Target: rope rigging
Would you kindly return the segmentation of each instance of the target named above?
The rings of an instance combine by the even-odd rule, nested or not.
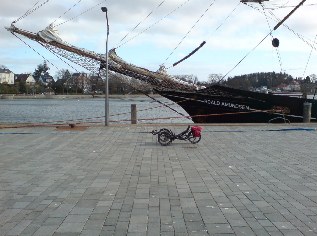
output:
[[[127,36],[135,30],[147,19],[153,14],[153,12],[163,5],[166,0],[163,0],[158,6],[157,5],[155,9],[154,9],[142,20],[129,32],[120,40],[119,44],[127,38]]]
[[[80,72],[66,61],[60,56],[55,52],[53,51],[48,47],[44,44],[42,43],[40,43],[40,44],[54,55],[63,62],[67,65],[73,69],[78,73],[80,73]],[[42,57],[44,57],[43,55]]]
[[[108,0],[104,0],[102,1],[101,1],[95,5],[90,8],[88,8],[88,9],[73,17],[59,24],[55,25],[55,27],[57,27],[69,22],[72,21],[81,16],[92,10],[98,6],[99,6]]]
[[[241,64],[243,60],[247,58],[262,42],[271,34],[273,30],[267,34],[261,41],[246,54],[235,66],[231,69],[217,82],[218,84],[225,79],[225,77],[231,73],[236,67],[237,69],[237,66]]]
[[[165,107],[166,107],[176,113],[182,116],[182,117],[186,117],[187,119],[187,116],[185,115],[173,108],[168,104],[166,104],[153,97],[146,93],[145,93],[142,91],[135,88],[133,88],[137,91],[143,94],[151,99],[156,102],[164,106]]]
[[[206,41],[204,41],[199,45],[201,46],[199,46],[186,56],[182,59],[176,62],[171,66],[168,68],[166,69],[170,69],[173,66],[174,67],[191,56],[195,53],[201,48],[205,45]],[[218,31],[231,16],[241,3],[240,1],[236,6],[229,14],[220,25],[216,28],[214,32]]]
[[[313,49],[314,48],[311,48],[309,56],[304,70],[302,78],[304,78],[304,77],[306,73],[307,68],[310,61]],[[317,33],[314,39],[314,45],[317,39]]]
[[[16,23],[26,17],[34,12],[50,1],[51,0],[47,0],[38,6],[36,5],[38,5],[40,1],[37,1],[33,6],[33,7],[29,9],[26,13],[16,20],[11,23]]]
[[[286,3],[284,6],[280,6],[273,8],[275,7],[267,7],[264,9],[269,10],[274,10],[286,8],[293,8],[296,6],[292,5],[286,6]],[[310,4],[305,4],[305,6],[316,6],[317,4],[317,3],[313,4],[314,3]]]
[[[186,38],[196,26],[209,10],[211,7],[215,2],[215,0],[213,0],[211,3],[203,13],[193,25],[188,31],[185,35],[180,41],[178,44],[169,55],[165,60],[165,62],[171,57],[176,50],[183,42]]]
[[[277,23],[275,27],[271,30],[270,31],[260,42],[245,55],[238,63],[223,76],[218,82],[219,83],[224,80],[224,78],[234,70],[241,62],[257,48],[266,38],[272,34],[272,32],[276,30],[290,17],[306,0],[302,0],[291,12],[280,21]]]
[[[40,44],[55,56],[63,62],[73,69],[78,73],[80,73],[77,69],[62,58],[62,57],[66,58],[76,64],[81,66],[94,73],[96,70],[96,66],[88,60],[83,59],[84,63],[79,63],[79,60],[75,57],[69,54],[67,55],[66,51],[60,50],[59,50],[51,45],[44,43],[40,41],[36,41]],[[51,0],[46,0],[46,1],[39,5],[39,1],[38,1],[22,16],[13,22],[11,23],[13,24],[24,18],[37,10],[41,7],[43,6]],[[27,43],[19,37],[15,33],[11,31],[11,33],[28,47],[41,57],[46,61],[53,66],[58,70],[61,70],[58,67],[36,50],[31,45]],[[104,0],[92,7],[78,15],[70,19],[55,26],[56,27],[72,20],[100,5],[105,1],[107,1],[108,0]],[[54,23],[64,15],[79,4],[82,0],[80,0],[76,3],[56,19],[53,23]],[[30,33],[32,32],[27,32]]]
[[[184,117],[190,119],[190,118],[183,114],[179,112],[175,109],[169,106],[173,104],[167,104],[162,102],[158,100],[146,93],[141,90],[138,89],[134,86],[130,84],[126,84],[131,87],[137,91],[145,95],[150,98],[154,101],[167,108],[178,114],[182,117]],[[58,70],[60,69],[52,63],[37,51],[32,47],[15,34],[12,34],[20,40],[26,45],[39,55],[45,60],[52,65]],[[80,72],[79,71],[64,60],[59,56],[58,56],[56,52],[55,52],[51,49],[42,43],[39,43],[44,47],[61,60],[68,65],[78,72]],[[70,121],[74,121],[72,120],[68,120],[65,122]],[[121,114],[117,114],[115,115],[119,115]],[[61,122],[63,121],[59,121],[57,122]],[[113,116],[115,116],[114,114]]]
[[[275,49],[279,62],[280,68],[281,73],[283,71],[282,62],[281,56],[279,51],[278,49],[278,45],[277,45],[274,46],[274,41],[275,40],[276,40],[278,39],[274,39],[274,38],[272,34],[272,33],[270,34],[271,36],[273,46],[276,48]],[[269,28],[270,32],[273,32],[272,31],[272,29],[268,19],[268,17],[265,11],[264,6],[263,4],[259,4],[261,5],[263,10],[263,14],[265,15],[265,18]]]
[[[33,6],[24,13],[24,15],[23,15],[11,23],[14,23],[12,24],[16,23],[27,16],[29,13],[30,15],[30,13],[32,10],[40,1],[37,1]]]
[[[47,59],[41,54],[32,47],[18,36],[16,34],[12,33],[12,34],[27,46],[40,56],[45,60],[55,67],[58,71],[60,69],[51,62]]]
[[[11,23],[16,23],[34,12],[49,2],[51,0],[45,0],[44,2],[39,5],[40,1],[37,1],[30,9],[25,12],[26,13]],[[90,8],[73,17],[70,19],[58,24],[54,26],[57,27],[75,19],[88,12],[92,10],[103,3],[107,1],[108,0],[103,0],[98,3]],[[77,0],[79,1],[72,6],[56,19],[52,22],[53,24],[59,19],[70,11],[82,2],[82,0]]]
[[[296,30],[291,29],[288,25],[284,24],[282,25],[285,27],[296,36],[306,44],[313,49],[316,50],[316,47],[314,45],[315,43],[311,42],[310,43],[308,39],[304,39],[306,38],[300,34],[296,32],[294,31]],[[271,15],[275,18],[277,22],[281,20],[279,19],[275,16],[273,12],[270,12]]]
[[[151,25],[146,28],[138,33],[138,34],[123,42],[115,48],[119,48],[131,41],[142,34],[150,29],[154,26],[158,24],[160,22],[165,19],[178,10],[188,3],[191,0],[187,0],[181,4],[176,8],[174,9],[170,12],[157,21],[155,22]]]
[[[178,114],[182,117],[185,117],[186,119],[186,115],[185,115],[170,106],[174,104],[167,104],[163,102],[162,102],[145,92],[140,89],[139,89],[131,83],[127,83],[127,81],[122,74],[118,76],[115,77],[120,80],[124,83],[129,86],[136,91],[142,94],[143,94],[159,104],[160,104],[165,107]]]
[[[71,7],[67,10],[61,15],[50,24],[53,24],[54,25],[56,21],[60,19],[61,17],[65,15],[79,4],[82,0],[80,0]]]
[[[224,19],[215,29],[211,34],[211,35],[217,32],[227,21],[233,14],[238,8],[241,4],[241,2],[239,2],[234,8]],[[208,39],[205,41],[207,41],[213,36],[208,36]]]
[[[310,43],[308,39],[304,39],[306,38],[300,34],[296,32],[294,31],[296,30],[291,29],[287,24],[283,23],[283,26],[289,30],[291,32],[297,37],[310,47],[315,50],[317,50],[317,48],[313,45],[316,43],[311,42]],[[280,19],[270,10],[269,12],[271,16],[271,19],[274,18],[276,22],[280,22],[282,20]],[[254,8],[252,9],[259,11],[262,15],[262,11],[259,9],[251,5],[247,4],[245,4],[249,7]],[[307,6],[307,4],[304,5]],[[266,9],[268,8],[263,8]]]
[[[241,3],[240,1],[235,7],[224,20],[215,30],[214,33],[220,29],[224,24],[232,15],[236,10]]]
[[[59,68],[49,60],[41,54],[27,43],[15,34],[13,32],[12,34],[16,37],[27,46],[40,56],[46,61],[53,66],[58,70],[60,70],[60,68]],[[41,45],[53,54],[59,59],[62,61],[77,72],[77,73],[81,73],[80,72],[66,61],[61,57],[50,49],[50,48],[43,44],[44,43],[39,42]]]

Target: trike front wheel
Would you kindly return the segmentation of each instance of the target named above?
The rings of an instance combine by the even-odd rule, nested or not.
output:
[[[201,140],[201,136],[197,137],[194,136],[192,132],[190,132],[188,139],[192,144],[196,144],[197,143]]]

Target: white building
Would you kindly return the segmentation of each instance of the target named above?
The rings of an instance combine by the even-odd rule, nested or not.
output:
[[[0,84],[14,84],[14,80],[15,76],[13,72],[8,69],[4,68],[0,68]]]

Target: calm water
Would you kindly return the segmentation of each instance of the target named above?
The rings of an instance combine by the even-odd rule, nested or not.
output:
[[[54,123],[81,122],[103,123],[105,114],[105,100],[101,98],[89,99],[11,99],[0,99],[0,123]],[[130,119],[131,104],[136,104],[138,112],[138,119],[144,119],[174,117],[179,117],[180,115],[146,97],[137,97],[139,98],[123,99],[109,99],[110,107],[109,105],[110,122],[129,123],[131,121],[123,121],[128,119]],[[138,123],[189,123],[192,121],[185,118],[179,119],[167,119],[145,120],[139,120]],[[159,100],[169,105],[183,114],[187,115],[187,113],[181,108],[175,104],[171,105],[171,101],[161,98]]]

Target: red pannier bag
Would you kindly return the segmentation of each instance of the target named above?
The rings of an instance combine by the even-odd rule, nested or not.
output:
[[[192,126],[191,129],[192,132],[194,137],[200,137],[201,135],[202,127],[198,126]]]

